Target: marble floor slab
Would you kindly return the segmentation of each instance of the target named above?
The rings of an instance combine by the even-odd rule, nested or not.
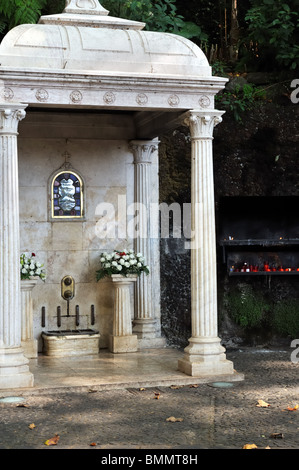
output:
[[[85,388],[92,391],[112,389],[158,386],[185,385],[199,383],[207,383],[215,380],[215,377],[191,377],[178,370],[178,361],[183,355],[182,351],[170,348],[161,349],[144,349],[136,352],[116,354],[111,353],[106,350],[100,350],[99,355],[61,358],[55,358],[41,355],[36,359],[30,359],[29,364],[30,370],[34,375],[34,387],[29,389],[14,390],[14,395],[18,392],[22,394],[47,393],[56,392],[58,388],[71,389],[76,388],[80,389]],[[244,379],[237,372],[234,376],[217,376],[217,380],[235,381]],[[0,390],[1,397],[11,395],[12,390]]]

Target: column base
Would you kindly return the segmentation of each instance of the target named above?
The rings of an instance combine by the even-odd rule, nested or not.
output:
[[[156,338],[156,333],[155,320],[149,319],[135,319],[133,323],[133,332],[137,335],[138,339],[151,339]]]
[[[220,338],[191,338],[189,341],[190,344],[185,349],[184,357],[178,361],[178,369],[185,374],[196,377],[207,376],[213,376],[234,375],[233,362],[226,360],[225,348],[220,345]]]
[[[15,348],[8,348],[0,349],[0,389],[22,388],[33,387],[34,382],[34,378],[33,374],[29,371],[28,360],[24,355],[23,350],[20,346]]]
[[[166,347],[166,339],[162,337],[155,337],[153,338],[138,338],[138,344],[140,349],[161,349],[165,347]]]
[[[30,340],[21,341],[21,347],[22,347],[24,352],[24,356],[29,359],[34,359],[38,357],[38,341],[34,339],[30,339]]]
[[[138,349],[138,342],[137,335],[119,336],[110,335],[109,340],[109,348],[110,352],[115,353],[121,353],[136,352]]]

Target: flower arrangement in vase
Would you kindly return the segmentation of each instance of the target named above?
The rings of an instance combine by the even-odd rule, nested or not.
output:
[[[117,274],[127,277],[132,275],[140,276],[143,272],[147,275],[149,274],[149,267],[145,263],[144,256],[140,253],[135,254],[134,250],[125,250],[121,251],[115,250],[111,253],[101,253],[100,257],[101,267],[100,269],[96,271],[97,281],[105,277]]]
[[[20,256],[20,270],[21,280],[22,280],[30,279],[34,277],[38,277],[42,280],[45,281],[46,277],[44,266],[44,265],[34,259],[36,255],[34,254],[36,253],[22,253]]]

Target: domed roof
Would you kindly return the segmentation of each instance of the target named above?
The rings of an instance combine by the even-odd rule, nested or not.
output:
[[[14,27],[4,38],[0,46],[0,57],[1,67],[13,69],[30,69],[47,70],[91,74],[98,73],[112,75],[119,74],[144,76],[148,75],[206,77],[211,77],[211,69],[203,51],[192,42],[180,36],[172,34],[146,31],[142,31],[144,23],[135,22],[107,16],[107,12],[96,0],[68,0],[66,8],[62,14],[45,16],[41,17],[39,24],[27,24]]]

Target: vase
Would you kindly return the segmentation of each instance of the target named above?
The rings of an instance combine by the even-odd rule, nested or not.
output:
[[[21,345],[24,351],[24,356],[28,358],[28,359],[37,358],[38,354],[38,343],[33,334],[33,312],[32,291],[38,282],[38,278],[32,278],[30,279],[21,280],[20,284],[21,286]]]
[[[116,353],[136,352],[138,348],[138,342],[137,335],[132,335],[132,321],[131,298],[131,287],[137,280],[137,275],[132,275],[124,276],[117,274],[111,275],[111,279],[114,289],[114,306],[113,329],[113,333],[109,339],[109,348],[111,352]]]

